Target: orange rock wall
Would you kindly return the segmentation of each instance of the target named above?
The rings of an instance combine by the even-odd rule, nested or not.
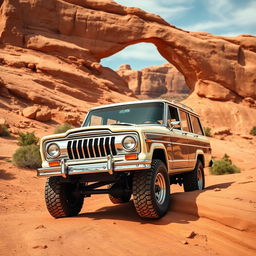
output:
[[[15,0],[4,0],[1,9],[1,23],[0,27],[1,41],[50,54],[56,54],[66,57],[71,55],[86,60],[89,67],[94,62],[99,62],[101,58],[110,56],[129,45],[141,42],[150,42],[155,44],[161,55],[174,65],[184,76],[187,84],[192,90],[197,89],[200,96],[208,97],[207,93],[199,93],[207,83],[207,90],[214,90],[215,94],[209,97],[222,100],[241,99],[248,96],[256,100],[256,40],[254,36],[246,35],[235,37],[222,37],[204,33],[198,33],[185,31],[170,25],[158,16],[148,13],[136,8],[124,7],[111,1],[73,0],[46,0],[42,1],[36,0],[19,1]],[[217,88],[226,88],[218,93]]]
[[[124,65],[120,66],[117,72],[128,84],[129,87],[133,92],[136,96],[145,96],[151,98],[159,97],[164,95],[171,98],[173,96],[182,94],[186,95],[189,93],[189,89],[185,82],[183,75],[174,67],[168,63],[163,65],[147,67],[141,70],[131,70],[131,67],[128,65]]]
[[[70,116],[80,115],[80,122],[85,112],[92,106],[114,102],[134,100],[138,84],[129,88],[127,82],[114,71],[101,65],[100,60],[122,50],[127,46],[141,42],[153,43],[164,58],[173,65],[184,75],[185,82],[193,93],[186,102],[191,105],[201,114],[210,126],[216,126],[216,114],[215,101],[220,112],[217,116],[230,116],[229,106],[236,110],[236,119],[221,119],[221,125],[225,124],[238,132],[242,129],[247,132],[255,125],[256,97],[256,36],[242,35],[235,37],[226,37],[216,36],[206,33],[184,31],[169,24],[157,15],[147,13],[137,8],[124,7],[110,0],[1,0],[0,5],[0,103],[1,109],[22,113],[21,109],[34,105],[39,108],[46,106],[54,110],[51,116],[54,120],[66,120]],[[140,89],[143,93],[158,92],[158,84],[152,84],[149,77],[145,77],[148,82],[140,85]],[[136,73],[134,79],[140,76]],[[203,104],[197,104],[200,100]],[[231,102],[235,104],[225,104]],[[79,120],[78,116],[74,120]]]

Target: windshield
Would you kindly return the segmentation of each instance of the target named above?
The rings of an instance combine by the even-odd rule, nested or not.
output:
[[[104,125],[118,125],[118,124],[122,125],[145,124],[155,124],[159,125],[163,124],[164,110],[164,104],[161,102],[150,102],[152,103],[147,103],[129,104],[111,107],[101,108],[103,109],[98,109],[90,111],[83,126]]]

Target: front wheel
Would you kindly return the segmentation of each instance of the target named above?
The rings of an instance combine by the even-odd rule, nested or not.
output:
[[[205,186],[205,178],[203,165],[201,161],[199,160],[198,159],[195,168],[192,172],[186,173],[184,174],[183,179],[183,184],[184,190],[185,192],[197,190],[203,190]]]
[[[66,183],[61,182],[62,177],[49,177],[46,182],[45,189],[45,200],[47,208],[49,212],[52,216],[56,218],[65,217],[76,216],[80,211],[83,205],[84,198],[77,189],[77,183],[72,183],[64,182]]]
[[[159,218],[165,215],[168,210],[169,206],[170,198],[170,186],[169,179],[166,167],[164,163],[160,160],[153,160],[152,163],[151,169],[146,171],[139,171],[134,174],[133,179],[133,199],[136,210],[139,216],[143,218]]]

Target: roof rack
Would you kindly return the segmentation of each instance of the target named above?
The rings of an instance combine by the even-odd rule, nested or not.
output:
[[[186,109],[194,112],[194,110],[190,107],[186,106],[186,105],[179,102],[175,100],[172,100],[171,103],[182,106],[182,107]]]

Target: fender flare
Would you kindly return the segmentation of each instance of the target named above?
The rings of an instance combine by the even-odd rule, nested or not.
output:
[[[153,143],[150,148],[150,150],[149,154],[151,155],[151,159],[153,159],[153,155],[155,150],[159,149],[164,151],[164,153],[166,164],[167,170],[169,170],[169,164],[167,151],[165,147],[162,143]]]

